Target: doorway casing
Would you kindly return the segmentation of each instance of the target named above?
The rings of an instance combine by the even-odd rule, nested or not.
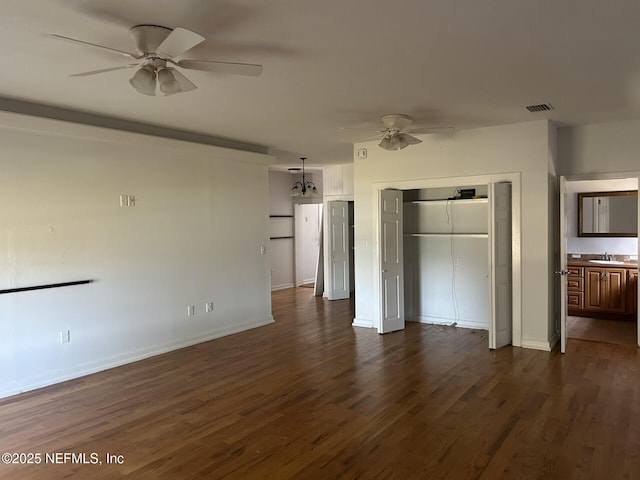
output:
[[[567,221],[566,214],[566,184],[573,181],[598,180],[617,180],[637,177],[640,187],[640,172],[591,174],[565,175],[559,177],[560,213],[560,227],[559,231],[560,257],[558,262],[559,268],[556,273],[561,275],[561,280],[558,284],[558,289],[560,297],[560,310],[558,330],[560,338],[560,347],[561,353],[565,353],[566,349],[567,334],[566,325],[568,310],[566,299],[567,292],[566,277],[562,272],[567,272],[567,262],[568,264],[566,247],[567,243],[566,226]],[[636,312],[636,325],[640,326],[640,312]],[[640,197],[638,197],[639,208],[638,209],[638,226],[640,226]],[[637,328],[637,343],[640,347],[640,328]],[[638,251],[636,255],[640,255],[640,242],[638,242]],[[640,295],[640,286],[639,284],[637,295]]]
[[[456,177],[415,179],[389,182],[379,182],[372,185],[372,197],[374,229],[376,233],[372,250],[374,271],[378,272],[382,270],[380,253],[381,249],[380,238],[381,220],[379,210],[379,199],[382,191],[387,189],[408,190],[450,187],[461,185],[472,185],[508,182],[512,185],[511,199],[512,229],[512,340],[513,346],[522,346],[522,321],[521,308],[522,300],[521,263],[521,175],[518,171],[509,173]],[[382,313],[379,299],[373,302],[374,308],[374,327],[381,331],[380,321]],[[381,293],[380,275],[375,275],[373,279],[375,292]]]

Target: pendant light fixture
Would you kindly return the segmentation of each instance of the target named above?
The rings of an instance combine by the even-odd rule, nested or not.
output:
[[[312,181],[306,179],[305,174],[305,170],[304,163],[307,157],[299,157],[302,162],[302,181],[296,181],[293,185],[291,192],[291,196],[300,196],[309,197],[318,193],[318,191],[315,185]],[[298,168],[292,168],[288,170],[293,172],[301,170]]]

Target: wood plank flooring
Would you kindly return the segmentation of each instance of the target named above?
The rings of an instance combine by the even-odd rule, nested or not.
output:
[[[352,301],[329,301],[313,297],[311,289],[297,288],[273,293],[274,324],[0,401],[0,453],[96,452],[103,465],[67,464],[0,465],[0,479],[113,479],[261,479],[631,479],[640,477],[640,366],[638,348],[569,340],[567,355],[507,347],[493,353],[487,349],[487,332],[410,323],[405,331],[380,336],[373,330],[351,327],[353,308]],[[122,464],[106,464],[106,453],[124,456]]]
[[[624,319],[602,318],[593,318],[577,316],[567,316],[567,336],[572,339],[609,343],[619,345],[637,345],[637,333],[636,320]]]

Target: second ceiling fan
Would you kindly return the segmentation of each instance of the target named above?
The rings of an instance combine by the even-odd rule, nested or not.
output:
[[[378,145],[383,149],[391,151],[395,151],[403,149],[410,145],[422,143],[422,140],[410,134],[413,133],[418,134],[449,133],[454,131],[453,127],[437,127],[419,128],[407,129],[414,122],[410,116],[403,114],[385,114],[380,119],[384,128],[378,131],[376,136],[383,135]]]

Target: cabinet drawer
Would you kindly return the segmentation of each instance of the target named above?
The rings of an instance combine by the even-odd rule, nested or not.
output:
[[[584,294],[581,292],[569,292],[567,296],[567,301],[568,309],[573,310],[582,310],[584,307]]]
[[[567,279],[567,290],[571,292],[582,292],[583,290],[583,284],[584,280],[582,277],[578,277],[568,276]]]
[[[567,269],[569,277],[584,277],[584,267],[570,266],[568,266]]]

